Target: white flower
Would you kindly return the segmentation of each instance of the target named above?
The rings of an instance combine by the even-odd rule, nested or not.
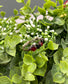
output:
[[[40,32],[42,32],[42,29],[39,29]]]
[[[1,47],[1,49],[4,49],[4,47]]]
[[[17,24],[14,25],[17,26]]]
[[[54,20],[52,19],[54,18],[50,16],[46,16],[46,18],[50,21]]]
[[[8,18],[6,17],[2,18],[5,20]]]
[[[28,23],[28,25],[25,24],[26,27],[31,27]]]
[[[6,28],[3,29],[6,30]]]
[[[16,28],[18,27],[14,27],[14,30],[18,29]]]
[[[8,33],[11,35],[14,33],[12,32]]]
[[[68,5],[68,2],[65,4]]]
[[[50,32],[54,32],[54,30],[50,30]]]
[[[45,31],[45,35],[48,35],[47,31],[46,33]]]
[[[17,33],[20,31],[18,30],[14,31]]]
[[[30,18],[30,23],[32,27],[35,27],[35,25],[34,25],[32,20]]]
[[[36,43],[33,43],[33,45],[36,45]]]
[[[39,28],[37,28],[37,31],[39,31]]]
[[[48,38],[43,39],[46,41],[48,41]]]
[[[34,35],[33,31],[31,34],[32,35]]]
[[[27,29],[30,30],[30,28]]]
[[[22,34],[19,34],[20,37],[22,37]]]
[[[25,39],[21,40],[24,41],[25,41]]]
[[[6,35],[6,33],[2,33],[2,35]]]
[[[47,30],[46,28],[45,32],[49,31]]]
[[[20,41],[21,42],[23,42],[22,38]]]
[[[29,38],[31,36],[26,34],[25,33],[25,37]]]
[[[1,26],[0,26],[1,29],[3,27]]]
[[[46,11],[46,15],[48,15],[48,11]]]
[[[38,33],[35,34],[38,35]]]
[[[47,29],[51,28],[49,27],[51,26],[47,26]]]
[[[8,19],[6,22],[7,23],[9,23]]]

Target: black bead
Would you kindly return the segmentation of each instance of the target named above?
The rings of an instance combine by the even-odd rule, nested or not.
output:
[[[39,49],[41,46],[42,45],[36,44],[37,49]]]

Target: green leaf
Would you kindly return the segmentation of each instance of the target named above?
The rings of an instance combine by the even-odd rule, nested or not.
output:
[[[3,11],[0,12],[0,13],[2,17],[4,17],[6,13]]]
[[[13,10],[14,14],[14,15],[18,15],[18,10],[16,9]]]
[[[4,5],[0,5],[0,8],[4,7],[2,6]]]
[[[33,74],[29,73],[28,72],[25,76],[25,79],[24,80],[30,81],[34,81],[35,80],[35,76]]]
[[[29,65],[28,68],[28,72],[29,72],[33,73],[36,69],[36,67],[37,67],[35,63],[33,63]]]
[[[65,79],[65,78],[62,73],[58,72],[53,76],[53,81],[57,83],[64,83]]]
[[[61,5],[63,5],[64,0],[56,0],[60,2],[58,3]]]
[[[14,75],[15,74],[20,75],[21,73],[20,68],[15,66],[13,66],[10,71],[9,78],[10,76],[11,80]]]
[[[65,42],[63,38],[62,37],[61,42],[62,48],[65,49],[67,47]]]
[[[12,48],[10,48],[6,49],[6,52],[10,55],[15,57],[16,53],[16,47]]]
[[[0,64],[6,64],[10,62],[11,61],[11,57],[10,57],[5,53],[0,53]]]
[[[39,10],[40,14],[45,15],[46,14],[46,10],[42,8],[38,7],[38,12]]]
[[[23,60],[23,62],[27,65],[29,65],[35,62],[34,58],[30,55],[29,54],[25,54]]]
[[[54,64],[52,68],[51,72],[53,79],[54,82],[59,83],[63,83],[65,81],[65,77],[64,76],[60,71],[60,65],[58,64]]]
[[[52,7],[50,6],[56,7],[56,3],[52,1],[46,1],[48,2],[44,3],[44,8],[46,9]]]
[[[52,42],[54,41],[49,41],[48,45],[48,49],[53,50],[57,50],[59,45],[55,43]]]
[[[0,84],[12,84],[11,80],[6,76],[0,76]]]
[[[55,84],[53,81],[52,74],[51,76],[51,72],[50,70],[47,74],[46,79],[44,84]]]
[[[62,71],[65,75],[65,73],[68,74],[68,63],[65,61],[60,61],[60,65],[61,73]]]
[[[31,2],[31,0],[27,0],[26,5],[26,6],[30,6]]]
[[[56,64],[60,63],[60,61],[63,55],[63,51],[64,50],[60,49],[59,50],[55,52],[53,56],[54,56],[54,61]]]
[[[36,61],[38,68],[39,68],[43,67],[48,60],[49,59],[45,56],[45,52],[40,53],[37,57],[36,55],[36,59],[35,57]]]
[[[56,19],[54,23],[60,26],[63,25],[64,25],[65,21],[63,19],[57,18]]]
[[[37,68],[34,73],[34,75],[41,76],[43,77],[45,74],[47,68],[47,64],[46,64],[41,68]]]
[[[21,83],[22,81],[22,77],[17,74],[14,74],[12,78],[12,81],[15,83]]]
[[[16,2],[20,3],[24,3],[24,0],[16,0]]]
[[[66,57],[68,56],[68,47],[64,49],[63,52],[63,56]]]
[[[25,35],[26,31],[26,27],[24,26],[23,25],[20,29],[20,33],[23,35]]]

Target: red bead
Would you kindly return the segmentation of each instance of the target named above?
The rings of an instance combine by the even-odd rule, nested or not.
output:
[[[64,7],[65,8],[66,7],[66,3],[68,3],[68,0],[66,2],[65,0]]]
[[[43,42],[39,42],[39,45],[43,46]]]
[[[34,46],[32,46],[31,49],[31,51],[35,51],[37,48]]]

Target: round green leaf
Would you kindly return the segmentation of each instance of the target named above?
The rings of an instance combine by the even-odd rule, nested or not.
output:
[[[68,47],[63,50],[63,55],[64,57],[68,56]]]
[[[54,41],[49,41],[48,46],[48,47],[50,50],[54,50],[58,49],[58,47],[59,45],[55,43],[52,42]]]
[[[36,65],[37,64],[33,63],[31,64],[30,64],[28,68],[28,72],[29,72],[33,73],[36,69]]]
[[[61,73],[62,71],[65,75],[65,73],[68,74],[68,63],[65,61],[60,61],[60,67]]]
[[[13,78],[12,76],[12,81],[15,83],[21,83],[22,81],[22,77],[17,74],[14,74]]]
[[[29,54],[25,54],[23,60],[23,62],[27,65],[29,65],[33,63],[34,62],[35,62],[34,58],[30,55]]]
[[[65,79],[65,77],[61,74],[63,73],[57,72],[53,77],[53,81],[57,83],[64,83]]]
[[[25,78],[24,80],[33,81],[35,80],[35,76],[34,75],[30,73],[26,73]]]
[[[6,76],[0,76],[0,84],[12,84],[11,80]]]

